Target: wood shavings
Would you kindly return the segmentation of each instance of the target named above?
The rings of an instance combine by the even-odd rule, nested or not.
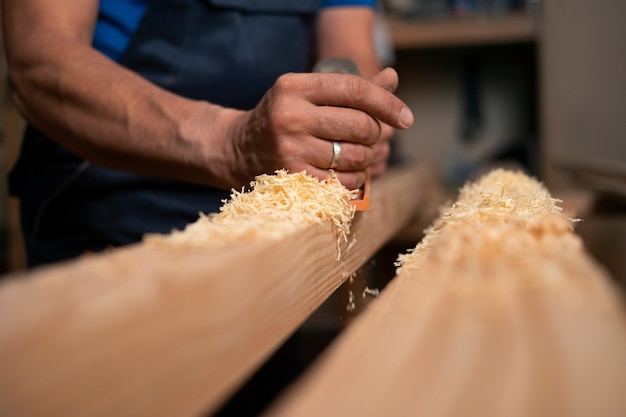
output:
[[[376,288],[372,289],[368,288],[370,287],[365,287],[362,293],[362,298],[365,299],[366,297],[367,296],[376,297],[380,294],[380,290]]]
[[[152,242],[209,247],[220,246],[237,241],[276,240],[312,224],[328,220],[334,223],[339,234],[337,238],[339,246],[341,241],[347,242],[351,222],[354,216],[354,209],[350,203],[358,194],[358,190],[350,191],[341,184],[332,171],[326,179],[321,181],[303,172],[290,174],[285,170],[279,170],[273,175],[260,175],[253,181],[249,192],[232,190],[230,200],[225,200],[220,212],[207,215],[201,214],[199,219],[181,231],[174,231],[168,235],[146,235],[145,242]]]
[[[400,255],[396,263],[399,274],[404,268],[413,269],[419,267],[432,245],[439,239],[443,232],[452,229],[458,235],[457,244],[470,241],[475,238],[490,239],[503,245],[512,230],[525,230],[537,236],[560,234],[571,231],[573,220],[565,217],[557,204],[562,201],[551,197],[548,191],[540,182],[519,172],[496,169],[487,174],[474,183],[468,183],[461,189],[457,202],[443,211],[440,216],[427,231],[422,241],[412,250]]]
[[[346,307],[346,311],[351,312],[355,310],[356,309],[355,298],[353,293],[352,290],[349,290],[349,294],[348,303]]]

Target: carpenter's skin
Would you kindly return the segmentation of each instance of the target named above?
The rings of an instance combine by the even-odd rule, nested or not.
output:
[[[293,172],[305,170],[314,176],[325,177],[332,157],[331,139],[342,141],[343,150],[340,163],[336,170],[340,181],[350,188],[358,188],[364,181],[366,167],[374,177],[384,172],[393,128],[408,128],[414,121],[408,106],[392,94],[399,80],[394,69],[380,70],[371,39],[374,10],[362,7],[340,7],[325,9],[320,13],[316,26],[318,58],[345,57],[356,62],[363,77],[344,74],[286,74],[281,76],[253,111],[242,111],[177,96],[154,85],[93,49],[91,43],[98,10],[98,0],[3,0],[2,5],[3,23],[10,78],[14,88],[17,106],[28,121],[49,136],[85,159],[107,167],[213,185],[225,189],[247,185],[255,175],[285,168]]]

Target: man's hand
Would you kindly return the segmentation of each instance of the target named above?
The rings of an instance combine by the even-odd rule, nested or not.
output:
[[[341,74],[286,74],[277,81],[254,110],[247,112],[222,107],[205,101],[186,99],[160,88],[109,59],[91,46],[98,10],[98,0],[63,0],[54,4],[44,0],[4,0],[2,4],[3,27],[9,73],[18,108],[30,124],[78,155],[93,163],[106,167],[212,185],[225,189],[246,185],[258,174],[286,168],[293,172],[304,170],[320,178],[326,177],[333,155],[332,140],[340,141],[342,145],[341,159],[336,170],[341,181],[349,188],[357,188],[363,183],[367,166],[373,175],[381,172],[385,165],[389,127],[406,128],[413,122],[413,117],[406,105],[393,95],[398,81],[395,71],[388,69],[373,75],[377,66],[370,39],[373,11],[368,8],[329,8],[320,13],[318,21],[320,59],[335,56],[344,56],[355,61],[366,78]],[[365,49],[359,40],[366,41]]]
[[[373,146],[375,158],[373,162],[370,166],[370,177],[375,178],[381,176],[385,171],[387,167],[388,161],[391,151],[390,143],[394,134],[394,130],[391,126],[381,122],[381,133],[379,141]]]
[[[284,168],[292,172],[306,171],[317,178],[326,178],[333,154],[332,140],[340,141],[342,148],[341,158],[335,170],[340,181],[350,189],[361,187],[365,180],[365,169],[371,166],[373,175],[378,175],[383,171],[389,151],[389,141],[391,128],[405,129],[413,124],[413,116],[407,106],[393,94],[398,82],[397,73],[392,69],[385,69],[368,80],[358,76],[343,74],[288,74],[281,76],[255,109],[236,118],[230,128],[232,169],[230,174],[234,181],[244,186],[256,175]]]

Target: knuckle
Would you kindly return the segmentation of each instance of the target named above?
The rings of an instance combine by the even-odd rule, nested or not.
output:
[[[357,189],[361,187],[364,184],[365,180],[365,174],[361,172],[357,172],[359,173],[355,173],[355,174],[352,178],[353,183],[352,183],[351,187],[347,188],[353,189]]]
[[[274,84],[274,89],[279,92],[290,90],[296,82],[296,75],[293,73],[286,73],[279,76],[276,80]]]
[[[363,185],[365,181],[365,171],[356,171],[349,173],[339,173],[338,177],[341,183],[347,188],[351,190],[357,189]]]
[[[354,131],[359,139],[361,139],[367,142],[371,136],[373,131],[372,132],[372,127],[368,117],[365,113],[360,113],[358,118],[354,126]]]
[[[347,168],[354,170],[364,169],[367,166],[372,162],[373,151],[370,147],[366,146],[358,145],[350,146],[349,167]]]
[[[362,143],[366,145],[371,145],[375,143],[379,140],[381,132],[377,121],[368,114],[361,112],[359,116],[353,120],[351,128],[354,141]]]
[[[363,78],[354,76],[350,78],[348,82],[347,88],[347,92],[349,95],[349,99],[353,102],[358,106],[366,102],[368,98],[369,92],[368,84]]]
[[[355,161],[357,166],[362,166],[366,165],[367,160],[366,147],[362,146],[357,146],[355,150],[355,154],[354,161]]]

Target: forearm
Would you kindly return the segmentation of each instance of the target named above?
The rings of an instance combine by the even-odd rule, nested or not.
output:
[[[18,106],[29,122],[52,138],[84,158],[108,167],[210,184],[227,189],[247,185],[256,175],[284,168],[292,172],[304,170],[322,179],[327,175],[332,153],[331,140],[342,140],[342,158],[335,170],[341,182],[349,188],[356,188],[364,182],[366,168],[375,160],[373,146],[380,140],[380,121],[398,128],[407,128],[413,121],[410,110],[390,92],[397,87],[397,75],[392,69],[367,78],[341,74],[286,74],[278,79],[253,110],[245,112],[180,97],[158,87],[112,61],[90,46],[98,10],[98,0],[60,0],[63,7],[46,0],[4,0],[2,4],[7,55]],[[320,35],[323,40],[337,27],[338,45],[321,44],[322,57],[341,56],[355,59],[365,77],[374,70],[375,55],[369,46],[343,49],[349,39],[361,39],[366,30],[334,25],[327,12],[323,12],[319,24],[331,32]],[[368,19],[374,16],[370,10],[359,17]]]
[[[220,160],[227,157],[221,153],[228,151],[223,137],[224,133],[217,127],[224,125],[220,119],[230,117],[226,110],[208,103],[193,101],[176,96],[155,86],[133,73],[126,70],[84,44],[55,36],[45,38],[46,48],[39,48],[37,54],[14,54],[10,60],[10,73],[15,89],[17,105],[29,122],[69,149],[92,162],[113,168],[160,175],[166,172],[170,176],[189,181],[209,183],[227,188],[232,185],[223,183],[224,175],[220,170]],[[43,39],[32,38],[29,42],[44,42]],[[212,168],[219,172],[211,172]]]
[[[363,76],[370,77],[379,72],[381,68],[381,64],[376,53],[373,36],[375,17],[375,10],[367,7],[334,7],[323,10],[320,14],[317,23],[317,51],[319,59],[328,58],[349,58],[355,62]]]

